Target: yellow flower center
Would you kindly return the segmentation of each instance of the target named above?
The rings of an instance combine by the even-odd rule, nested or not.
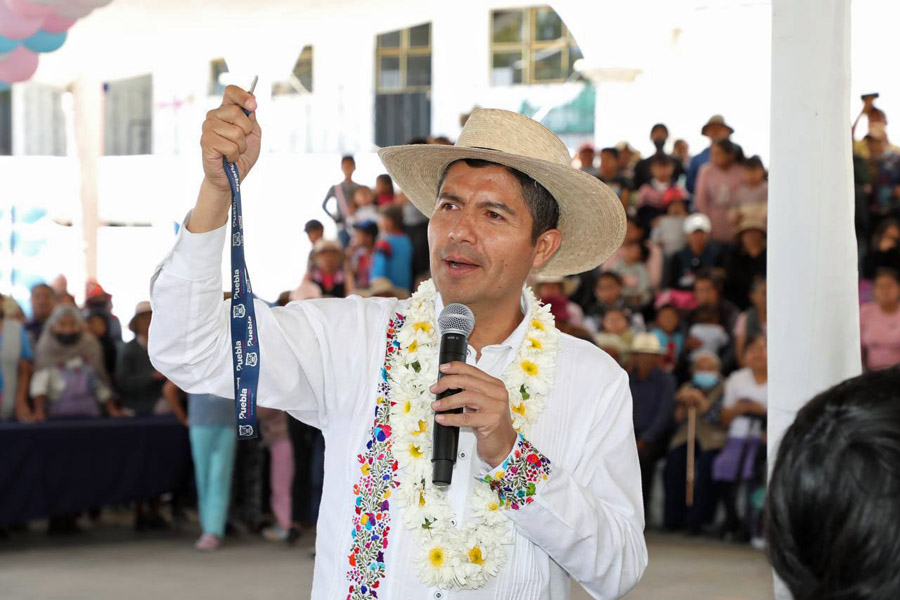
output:
[[[533,319],[531,323],[532,328],[537,329],[541,331],[545,331],[545,327],[542,322],[537,319]]]
[[[521,362],[521,367],[525,373],[529,376],[533,377],[537,375],[539,371],[537,364],[531,361],[525,360]]]
[[[408,414],[411,410],[411,402],[410,400],[406,400],[403,406],[403,410],[404,414]]]
[[[432,328],[431,324],[427,322],[418,322],[413,324],[413,331],[421,331],[427,333],[431,332]]]
[[[424,507],[426,503],[425,501],[424,492],[420,491],[419,496],[419,505],[420,507]]]
[[[444,562],[444,551],[441,547],[432,548],[429,552],[429,560],[432,566],[436,568],[442,567]]]
[[[517,405],[512,407],[513,412],[522,416],[525,416],[525,412],[526,412],[524,403],[521,403]]]
[[[408,350],[410,352],[414,352],[418,349],[418,344],[417,340],[413,340],[413,342],[409,345]]]
[[[488,509],[492,511],[495,511],[499,509],[499,505],[498,502],[492,502],[488,505]]]
[[[423,453],[418,446],[414,444],[409,444],[409,452],[412,457],[417,459],[422,457]]]
[[[419,420],[418,423],[418,430],[412,432],[414,436],[415,435],[419,435],[426,432],[427,424],[427,422],[423,420]]]
[[[468,551],[469,561],[474,564],[483,565],[484,561],[481,548],[477,546],[475,546]]]
[[[528,338],[529,344],[530,342],[530,347],[538,350],[543,349],[543,347],[540,341],[535,338]]]

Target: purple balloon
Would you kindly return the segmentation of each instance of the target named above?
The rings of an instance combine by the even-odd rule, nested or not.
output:
[[[0,62],[0,81],[11,83],[26,81],[33,75],[37,68],[38,64],[38,55],[23,46],[19,46],[9,54],[10,55]]]
[[[13,11],[5,1],[0,1],[0,35],[10,39],[16,40],[31,37],[41,28],[44,18],[38,17],[24,17]]]

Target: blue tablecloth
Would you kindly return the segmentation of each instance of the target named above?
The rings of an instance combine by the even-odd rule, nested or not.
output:
[[[187,430],[172,417],[135,418],[57,421],[34,424],[0,423],[0,527],[41,517],[68,514],[132,500],[145,499],[181,489],[190,473],[191,456]]]

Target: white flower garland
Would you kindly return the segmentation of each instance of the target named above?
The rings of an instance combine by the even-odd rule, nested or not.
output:
[[[501,513],[497,495],[486,482],[474,481],[468,508],[468,520],[458,528],[451,524],[453,513],[444,491],[431,483],[431,456],[433,412],[430,406],[435,397],[428,389],[437,379],[439,344],[436,330],[435,303],[437,294],[433,282],[426,280],[409,300],[403,312],[406,320],[396,337],[401,346],[390,361],[390,372],[392,405],[390,416],[394,439],[393,452],[399,466],[397,499],[402,508],[405,527],[413,532],[419,549],[415,562],[420,580],[427,585],[445,588],[478,589],[499,572],[507,559],[507,547],[513,543],[511,521]],[[513,361],[501,377],[507,388],[513,427],[524,435],[538,419],[544,408],[543,398],[551,389],[555,373],[559,334],[548,306],[542,306],[530,289],[526,289],[531,319],[526,336]]]

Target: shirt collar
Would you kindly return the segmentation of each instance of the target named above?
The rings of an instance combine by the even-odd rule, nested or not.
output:
[[[502,343],[493,345],[487,348],[494,347],[506,349],[517,350],[521,345],[528,330],[531,317],[530,306],[524,287],[520,297],[520,309],[523,316],[522,320],[516,328]],[[438,318],[444,307],[443,299],[438,291],[435,301],[435,314]]]

